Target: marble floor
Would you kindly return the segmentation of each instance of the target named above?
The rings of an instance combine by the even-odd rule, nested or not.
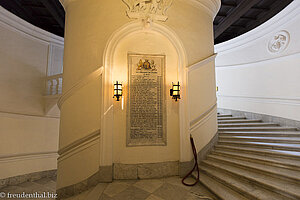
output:
[[[54,177],[42,178],[37,180],[29,181],[24,182],[20,184],[11,186],[7,186],[3,188],[0,188],[0,200],[13,199],[21,200],[22,199],[30,200],[33,198],[8,198],[8,194],[23,194],[21,193],[32,194],[37,193],[42,194],[43,192],[53,194],[57,193],[56,192],[56,176]],[[41,198],[45,200],[50,200],[54,198]]]
[[[137,180],[133,180],[115,181],[111,183],[107,184],[102,183],[97,185],[96,187],[82,193],[74,197],[68,198],[65,200],[84,200],[88,199],[107,200],[213,200],[213,197],[207,197],[212,195],[202,186],[198,184],[193,187],[189,187],[185,186],[181,183],[181,179],[177,176],[174,177],[171,177],[159,179]],[[187,182],[189,183],[194,181],[194,179],[188,179]]]
[[[212,200],[216,198],[203,186],[199,184],[195,186],[191,187],[184,186],[181,182],[181,178],[177,176],[172,177],[157,179],[133,180],[116,180],[111,183],[100,183],[96,186],[82,193],[63,200]],[[44,178],[34,181],[30,181],[14,186],[8,186],[0,189],[0,193],[3,192],[6,194],[11,193],[20,194],[24,192],[29,194],[37,192],[40,193],[45,192],[56,193],[56,177],[51,178]],[[185,180],[189,183],[195,182],[193,178]],[[11,199],[6,197],[0,199]],[[46,198],[48,200],[50,200],[54,198]]]

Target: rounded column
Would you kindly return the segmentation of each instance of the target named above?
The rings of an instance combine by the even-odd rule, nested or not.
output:
[[[61,0],[66,12],[63,85],[62,97],[59,101],[61,112],[57,188],[61,196],[69,196],[85,190],[99,182],[108,182],[114,179],[147,178],[180,174],[180,168],[184,168],[192,159],[189,141],[190,133],[194,136],[199,151],[208,144],[217,132],[213,34],[213,20],[220,6],[220,0],[181,0],[141,1],[137,3],[127,0]],[[128,145],[127,122],[130,99],[128,95],[130,83],[129,78],[129,57],[132,53],[144,55],[159,55],[164,56],[165,62],[164,103],[166,120],[164,124],[166,133],[165,143],[161,145]],[[171,99],[168,92],[173,82],[181,82],[181,98],[178,103]],[[121,81],[123,85],[123,103],[113,100],[113,81]],[[152,167],[156,168],[161,166],[165,171],[156,172]]]

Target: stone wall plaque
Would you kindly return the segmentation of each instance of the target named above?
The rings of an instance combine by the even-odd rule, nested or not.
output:
[[[166,145],[166,117],[165,94],[165,56],[163,55],[128,54],[128,88],[127,121],[127,146],[147,146]]]

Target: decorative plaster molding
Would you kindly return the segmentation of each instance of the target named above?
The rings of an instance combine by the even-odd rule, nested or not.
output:
[[[215,59],[217,55],[216,53],[212,55],[192,65],[188,67],[186,68],[188,68],[188,72],[190,72],[194,70],[198,69],[203,66],[215,60]]]
[[[280,30],[284,25],[289,23],[297,18],[300,14],[300,1],[293,1],[284,9],[272,18],[256,28],[248,32],[230,40],[219,44],[215,45],[215,52],[219,53],[227,53],[232,51],[236,51],[240,48],[243,48],[250,45],[257,40],[279,29]]]
[[[86,85],[93,80],[94,80],[101,76],[103,72],[103,67],[101,67],[99,68],[90,74],[80,80],[76,83],[75,83],[73,87],[71,87],[68,91],[64,92],[58,101],[58,107],[61,108],[61,107],[65,101],[69,98],[80,89],[84,86]]]
[[[261,60],[255,61],[253,62],[241,63],[229,65],[216,65],[216,68],[221,67],[251,67],[254,65],[252,64],[259,63],[264,63],[266,64],[280,61],[282,60],[291,59],[294,57],[297,58],[299,58],[300,52],[296,52],[296,53],[285,55],[277,57]]]
[[[285,50],[287,47],[290,41],[290,33],[289,35],[288,31],[279,31],[269,40],[268,47],[269,52],[274,53],[279,53]]]
[[[11,13],[2,7],[0,5],[0,26],[2,26],[14,32],[19,33],[30,38],[47,44],[52,43],[63,46],[64,44],[64,38],[55,35],[31,24]]]
[[[254,102],[259,103],[265,103],[269,104],[270,103],[277,104],[290,105],[299,106],[300,104],[300,98],[296,98],[280,97],[259,97],[243,96],[239,96],[221,95],[217,95],[219,99],[220,98],[225,98],[238,99],[238,100]]]
[[[213,117],[213,112],[214,114],[217,109],[217,105],[215,102],[215,104],[208,109],[208,110],[201,114],[195,119],[190,122],[190,132],[193,132],[194,131],[207,121],[212,115]]]
[[[0,115],[5,115],[3,114],[10,115],[15,115],[27,117],[31,117],[46,118],[58,119],[61,118],[56,116],[40,115],[36,114],[24,113],[13,112],[0,110]]]
[[[123,1],[127,6],[129,10],[127,10],[127,16],[131,19],[147,19],[153,21],[153,20],[162,21],[166,21],[169,17],[165,14],[168,9],[172,4],[173,0],[123,0]]]
[[[87,148],[96,144],[99,143],[100,135],[100,131],[99,129],[83,137],[60,149],[59,149],[58,153],[59,155],[58,162],[60,162],[65,159],[86,149]]]
[[[42,159],[49,158],[55,158],[55,160],[58,156],[58,155],[56,151],[52,151],[48,152],[38,152],[32,153],[16,154],[0,156],[0,163],[7,162],[14,162],[26,160]]]

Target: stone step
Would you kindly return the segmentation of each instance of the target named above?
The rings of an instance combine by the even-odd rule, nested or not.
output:
[[[300,137],[272,137],[254,136],[225,136],[221,135],[220,137],[219,135],[219,141],[239,141],[256,142],[260,142],[281,143],[296,144],[300,144]]]
[[[222,120],[218,121],[218,124],[222,124],[233,123],[257,123],[262,122],[262,120],[244,119],[242,120]]]
[[[217,131],[297,131],[297,128],[293,127],[222,127],[217,129],[219,130]]]
[[[300,152],[290,151],[279,150],[271,149],[262,149],[250,147],[242,147],[226,145],[219,145],[219,144],[215,146],[216,151],[217,150],[224,150],[234,152],[238,152],[249,153],[253,154],[258,155],[270,156],[280,158],[286,158],[296,160],[300,160]]]
[[[299,131],[289,132],[271,131],[219,131],[219,135],[226,136],[262,136],[279,137],[300,137],[300,133]]]
[[[218,121],[225,120],[239,120],[246,119],[246,117],[241,117],[243,116],[239,117],[218,117],[218,119],[217,117]]]
[[[193,196],[193,198],[189,198],[187,199],[194,200],[212,200],[221,200],[220,198],[215,195],[215,194],[210,191],[211,190],[202,184],[200,183],[194,186],[189,190],[190,192]],[[197,176],[196,174],[195,176]]]
[[[282,158],[278,157],[274,157],[266,155],[260,155],[254,154],[250,152],[240,152],[236,151],[236,152],[229,151],[226,149],[217,149],[212,152],[213,155],[217,155],[229,158],[237,158],[243,160],[249,161],[262,164],[289,169],[293,170],[297,170],[300,171],[300,158],[299,160],[289,159],[288,157]]]
[[[243,197],[244,196],[236,192],[222,184],[213,179],[202,172],[200,172],[200,176],[199,180],[201,184],[210,189],[210,191],[218,197],[223,200],[248,200],[247,198]],[[197,177],[196,173],[193,173],[193,177],[195,178]]]
[[[250,161],[243,160],[236,158],[231,157],[231,158],[219,156],[217,155],[208,155],[208,160],[216,160],[219,162],[226,163],[227,165],[231,165],[233,166],[242,168],[251,171],[263,174],[268,174],[266,175],[272,176],[276,178],[283,179],[289,181],[293,181],[294,183],[298,183],[300,188],[300,172],[298,171],[288,169],[280,168],[272,166],[258,163],[254,163]]]
[[[253,142],[245,142],[237,141],[239,142],[233,141],[218,141],[218,144],[223,145],[235,146],[246,147],[258,148],[269,149],[286,150],[291,151],[295,151],[300,152],[300,144],[295,144],[279,143]]]
[[[214,168],[222,172],[222,173],[226,173],[236,177],[242,179],[249,181],[249,182],[258,186],[272,191],[278,194],[279,194],[283,195],[287,197],[287,199],[300,199],[300,189],[299,185],[293,184],[291,184],[291,182],[276,178],[267,175],[254,172],[237,167],[225,164],[221,162],[208,160],[201,162],[207,166],[207,167]]]
[[[230,114],[218,114],[217,117],[232,117],[232,115]]]
[[[202,172],[206,174],[208,176],[229,187],[233,190],[252,200],[271,200],[269,199],[276,200],[285,200],[287,199],[284,195],[277,194],[266,189],[259,187],[256,185],[249,183],[249,182],[226,173],[223,172],[223,173],[219,171],[214,168],[211,168],[203,165],[203,166],[200,165],[199,167],[201,171]]]
[[[221,127],[278,127],[279,125],[275,123],[233,123],[229,124],[218,124],[219,129]]]

